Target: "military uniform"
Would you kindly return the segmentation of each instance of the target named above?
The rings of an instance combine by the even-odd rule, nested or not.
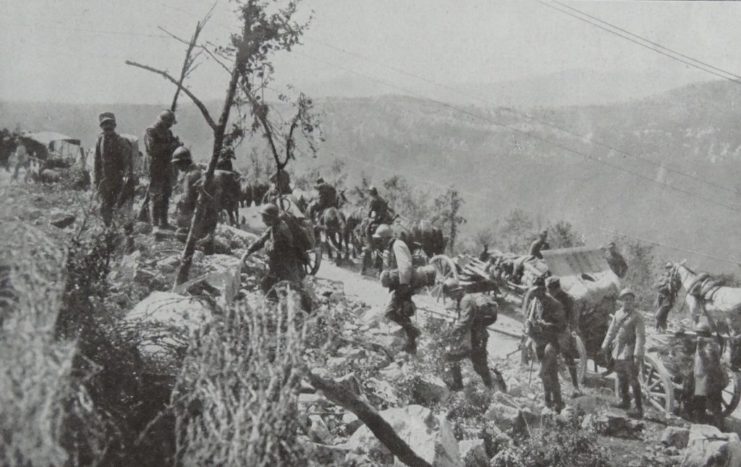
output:
[[[315,185],[315,188],[318,193],[318,198],[316,204],[312,205],[310,214],[310,218],[314,219],[326,209],[333,207],[337,208],[338,206],[337,191],[333,186],[325,182]]]
[[[114,210],[122,199],[125,181],[133,179],[133,167],[130,148],[129,144],[119,135],[114,131],[100,133],[95,147],[93,183],[97,190],[100,198],[100,212],[105,225],[110,225]]]
[[[149,160],[150,181],[149,192],[151,199],[151,209],[152,223],[156,226],[166,226],[168,222],[169,199],[172,193],[172,181],[174,177],[171,159],[173,152],[180,144],[179,140],[175,137],[169,128],[160,120],[151,127],[147,128],[145,134],[145,144]]]
[[[609,251],[606,257],[607,262],[611,270],[620,278],[624,278],[628,270],[628,266],[624,258],[621,254],[616,251]]]
[[[540,259],[544,259],[543,258],[541,251],[550,249],[550,246],[546,239],[542,238],[539,238],[533,242],[530,247],[529,251],[529,255]]]
[[[665,329],[668,315],[674,304],[674,294],[671,287],[671,277],[668,272],[656,283],[655,287],[657,291],[657,298],[656,302],[657,306],[657,310],[655,313],[656,325],[657,329],[661,328]]]
[[[534,296],[531,301],[528,316],[528,334],[534,341],[536,345],[536,354],[541,363],[539,375],[543,383],[545,400],[547,406],[559,411],[563,406],[558,371],[558,363],[557,359],[560,348],[560,340],[562,335],[567,329],[566,315],[562,305],[558,301],[544,293],[541,297]]]
[[[391,289],[391,299],[386,308],[386,317],[400,325],[406,333],[408,341],[406,349],[412,353],[416,352],[416,339],[420,333],[418,329],[412,325],[410,317],[415,313],[415,305],[412,298],[414,292],[411,285],[413,274],[413,261],[411,253],[406,243],[398,239],[389,239],[383,255],[384,271],[398,270],[399,285]]]
[[[451,361],[450,372],[454,381],[450,389],[458,390],[463,388],[460,360],[467,358],[471,360],[474,369],[481,377],[486,387],[493,387],[492,377],[488,364],[487,346],[489,335],[487,327],[495,322],[497,318],[497,304],[487,295],[480,293],[464,294],[457,306],[459,315],[454,328],[451,332],[451,343],[445,355],[446,360]]]
[[[563,357],[571,378],[572,384],[577,392],[579,387],[578,380],[578,374],[574,357],[576,353],[576,346],[575,339],[571,333],[578,330],[578,314],[573,300],[564,290],[559,287],[554,288],[549,286],[548,293],[562,305],[564,312],[564,317],[567,324],[566,330],[559,335],[559,349]]]
[[[275,284],[281,281],[290,281],[298,286],[303,278],[304,273],[300,260],[295,253],[294,239],[290,229],[284,220],[277,220],[275,225],[269,228],[248,250],[249,255],[265,246],[268,257],[269,273],[262,279],[261,286],[264,293],[268,293]]]
[[[200,239],[214,232],[217,225],[219,212],[230,204],[227,198],[236,194],[227,192],[229,185],[234,183],[234,173],[222,170],[215,170],[210,184],[206,187],[205,208],[200,232],[196,232],[196,238]],[[196,207],[200,189],[204,182],[204,175],[202,169],[197,165],[192,163],[189,167],[185,169],[182,184],[183,193],[178,204],[178,211],[177,224],[179,228],[189,228]]]
[[[715,337],[706,337],[698,335],[693,370],[694,387],[693,396],[694,419],[700,423],[709,423],[719,425],[722,421],[722,392],[727,382],[727,377],[721,365],[721,348]]]
[[[645,339],[645,327],[643,319],[639,311],[626,312],[623,307],[617,311],[613,317],[601,348],[610,350],[618,380],[622,407],[628,408],[630,404],[629,387],[632,391],[636,409],[642,412],[642,398],[640,384],[638,380],[638,367],[635,360],[641,361],[644,355]]]

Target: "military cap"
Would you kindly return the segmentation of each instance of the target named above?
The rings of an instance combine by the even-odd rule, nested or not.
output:
[[[100,114],[99,115],[99,125],[101,125],[105,122],[110,121],[114,123],[115,125],[116,121],[115,116],[112,112],[104,112]]]

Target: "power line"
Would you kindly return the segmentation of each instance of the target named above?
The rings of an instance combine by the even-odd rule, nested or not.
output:
[[[676,54],[680,57],[684,58],[714,70],[731,76],[736,79],[741,79],[741,75],[736,74],[699,60],[653,41],[608,22],[557,0],[554,0],[555,3],[563,7],[581,14],[598,22],[609,26],[630,36],[659,48],[670,53]]]
[[[487,105],[492,105],[492,103],[486,101],[479,96],[463,92],[455,87],[436,82],[427,78],[409,72],[396,67],[379,62],[357,53],[327,43],[316,39],[309,39],[308,42],[314,42],[320,45],[380,66],[403,75],[408,76],[438,87],[449,90],[463,96],[475,99]],[[664,169],[668,172],[674,173],[694,180],[698,182],[733,194],[737,194],[737,190],[722,185],[682,171],[665,166],[646,157],[642,157],[617,148],[608,143],[590,138],[588,143],[609,149],[624,156],[630,157]],[[505,108],[506,111],[525,118],[530,121],[539,123],[558,130],[581,140],[587,139],[585,135],[581,135],[569,129],[548,121],[536,118],[524,112],[509,108]]]
[[[500,127],[505,128],[529,138],[536,139],[547,144],[565,151],[579,156],[583,158],[632,175],[672,190],[711,204],[722,207],[737,213],[741,213],[740,209],[734,206],[718,202],[714,199],[701,196],[695,193],[654,179],[645,175],[608,162],[564,145],[497,121],[447,103],[425,97],[405,88],[351,69],[320,59],[298,51],[293,52],[297,54],[361,76],[384,85],[401,91],[411,96],[426,100],[435,104],[492,124]]]
[[[669,49],[663,49],[634,38],[617,30],[609,28],[587,18],[570,12],[564,9],[555,6],[542,0],[536,0],[538,3],[561,13],[592,25],[607,32],[627,40],[640,46],[654,51],[673,60],[677,61],[715,76],[737,83],[741,84],[741,80],[734,77],[736,75],[729,76],[729,72],[719,73],[708,67],[701,64],[702,63],[694,59],[690,60],[686,60],[680,56],[664,51]]]

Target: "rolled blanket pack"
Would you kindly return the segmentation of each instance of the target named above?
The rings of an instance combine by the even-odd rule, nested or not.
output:
[[[431,266],[421,266],[414,269],[410,286],[414,289],[422,287],[434,285],[436,273],[435,268]],[[399,286],[399,273],[397,269],[382,271],[380,278],[382,286],[386,288],[394,289]]]

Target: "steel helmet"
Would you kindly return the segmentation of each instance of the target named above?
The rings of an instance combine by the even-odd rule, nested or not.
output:
[[[374,238],[381,239],[389,239],[393,237],[393,231],[390,226],[385,224],[380,224],[373,235]]]
[[[444,294],[450,294],[456,291],[460,288],[460,283],[457,279],[453,278],[447,278],[443,283],[442,290]]]
[[[705,319],[701,319],[695,326],[695,332],[698,334],[702,334],[707,335],[711,334],[712,330],[710,325],[708,321]]]
[[[178,123],[177,122],[174,112],[168,109],[161,112],[159,116],[159,120],[169,123],[174,124]]]
[[[368,190],[368,192],[372,195],[377,195],[378,193],[378,192],[375,186],[370,186]]]
[[[260,210],[260,214],[263,216],[270,217],[278,217],[278,216],[280,212],[278,206],[272,203],[267,203],[262,206]]]
[[[192,162],[192,158],[190,150],[184,146],[180,146],[173,151],[172,160],[173,163],[186,162]]]
[[[628,288],[624,288],[619,294],[618,299],[622,299],[628,296],[631,296],[635,298],[636,296],[632,289]]]

